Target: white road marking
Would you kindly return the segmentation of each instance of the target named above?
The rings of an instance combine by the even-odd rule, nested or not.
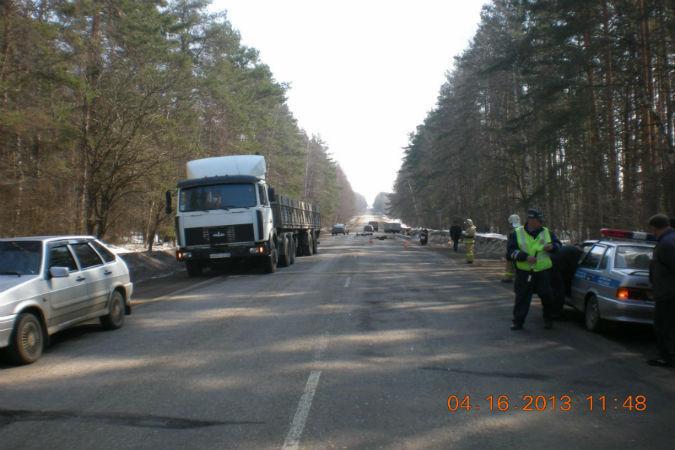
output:
[[[351,284],[351,277],[347,277],[347,278],[344,285],[345,288],[349,288]]]
[[[302,396],[300,400],[290,428],[282,448],[282,450],[298,450],[300,441],[309,413],[321,374],[320,370],[312,370],[310,374]]]

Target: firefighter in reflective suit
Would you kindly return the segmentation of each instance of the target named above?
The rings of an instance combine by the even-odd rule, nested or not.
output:
[[[556,252],[560,247],[560,242],[554,234],[547,228],[542,226],[543,222],[543,215],[538,209],[530,209],[527,213],[527,221],[525,225],[517,228],[509,241],[507,251],[507,259],[514,262],[516,266],[516,273],[514,286],[515,296],[512,330],[521,330],[529,310],[533,293],[535,293],[542,299],[544,325],[546,329],[552,328],[552,320],[553,294],[550,279],[552,264],[550,254]]]
[[[477,230],[475,225],[473,223],[472,219],[466,219],[465,222],[466,228],[463,233],[464,241],[466,252],[466,262],[469,264],[473,264],[474,260],[474,249],[476,233]]]

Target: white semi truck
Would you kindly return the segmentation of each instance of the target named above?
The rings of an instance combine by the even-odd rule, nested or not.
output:
[[[296,256],[312,256],[317,250],[321,221],[318,209],[308,203],[277,195],[266,183],[266,164],[263,156],[253,155],[239,155],[207,158],[187,162],[187,179],[178,183],[175,224],[178,247],[176,254],[177,259],[184,262],[189,276],[199,276],[204,268],[232,260],[254,258],[259,260],[267,273],[276,272],[277,265],[288,266],[294,263]],[[166,193],[167,213],[172,213],[172,192]]]

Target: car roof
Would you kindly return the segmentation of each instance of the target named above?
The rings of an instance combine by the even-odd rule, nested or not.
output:
[[[16,241],[27,242],[32,241],[49,242],[67,240],[74,240],[95,239],[95,236],[77,235],[55,235],[51,236],[29,236],[6,238],[0,238],[0,242]]]
[[[656,244],[655,242],[651,242],[639,240],[619,240],[605,239],[601,239],[593,243],[596,244],[600,244],[618,246],[640,246],[648,248],[653,248]]]

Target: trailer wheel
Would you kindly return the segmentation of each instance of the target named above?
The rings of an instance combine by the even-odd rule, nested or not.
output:
[[[313,248],[314,246],[312,237],[312,233],[308,231],[305,235],[304,251],[304,255],[307,256],[312,256],[313,254]]]
[[[283,235],[280,245],[281,250],[279,257],[279,265],[282,267],[287,267],[291,265],[290,257],[291,245],[289,242],[289,238]]]
[[[270,250],[270,255],[266,256],[264,260],[264,269],[265,273],[272,273],[276,272],[278,260],[278,250],[273,240],[269,240]]]
[[[289,237],[289,247],[290,263],[291,265],[295,263],[295,261],[297,250],[297,241],[292,233]]]
[[[312,249],[314,254],[317,254],[318,252],[318,239],[317,241],[318,236],[315,236],[313,232],[311,232],[312,240]]]

